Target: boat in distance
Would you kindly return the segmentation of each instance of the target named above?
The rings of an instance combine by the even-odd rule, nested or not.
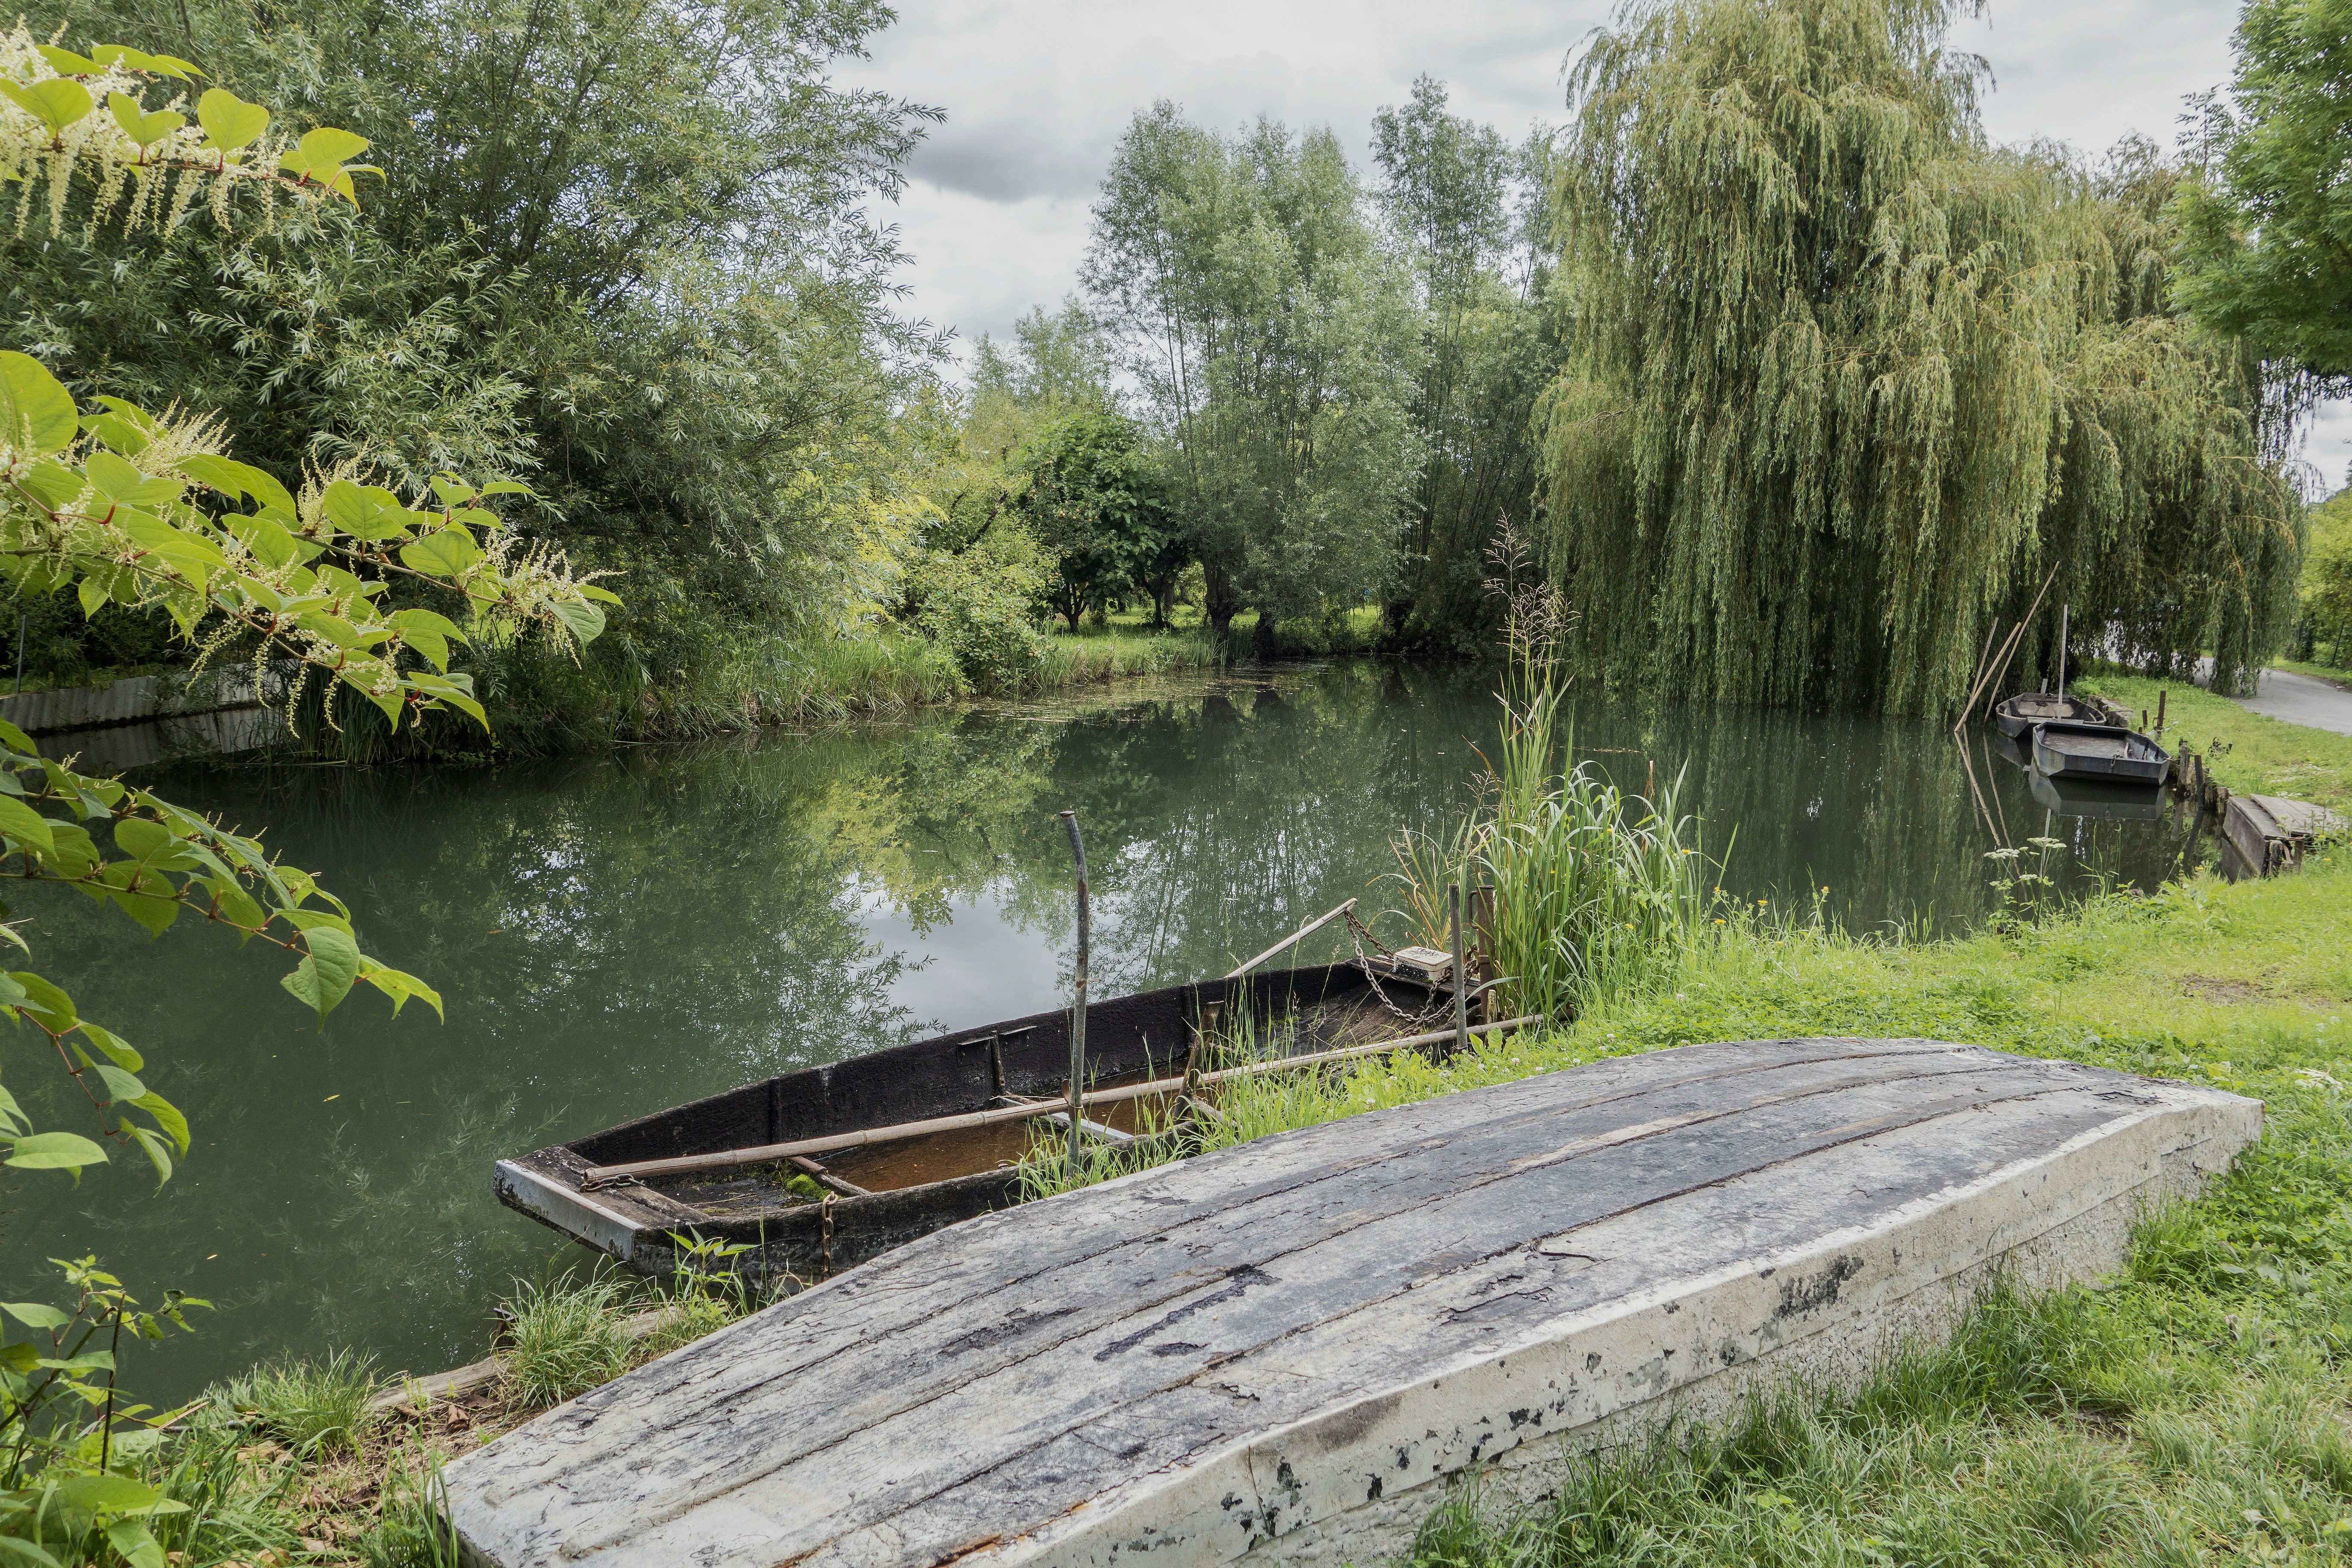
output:
[[[2111,784],[2132,783],[2160,784],[2168,774],[2170,756],[2148,736],[2111,725],[2053,721],[2037,722],[2032,731],[2033,763],[2042,773],[2071,783],[2096,780]]]
[[[447,1466],[445,1503],[464,1562],[503,1568],[1265,1568],[1398,1561],[1454,1481],[1478,1477],[1483,1504],[1503,1513],[1534,1507],[1585,1450],[1682,1420],[1717,1422],[1790,1378],[1852,1388],[1896,1347],[1942,1339],[1978,1292],[2005,1278],[2032,1291],[2086,1279],[2122,1265],[2145,1213],[2197,1189],[2261,1132],[2262,1105],[2221,1089],[1921,1039],[1787,1038],[1698,1045],[1619,1058],[1287,1131],[946,1228],[765,1309],[541,1415]]]
[[[2023,738],[2036,724],[2054,721],[2105,726],[2111,723],[2105,710],[2091,701],[2072,696],[2042,692],[2016,694],[1996,704],[1991,712],[2001,733],[2016,738]]]
[[[496,1163],[493,1187],[499,1201],[646,1274],[667,1276],[682,1264],[677,1236],[745,1246],[734,1267],[764,1277],[815,1281],[932,1231],[1019,1201],[1018,1161],[1040,1121],[1066,1129],[1071,1012],[1066,1007],[965,1029],[770,1078]],[[1132,1140],[1145,1103],[1172,1103],[1202,1033],[1250,1037],[1257,1052],[1292,1064],[1379,1045],[1430,1043],[1423,1034],[1452,1015],[1451,975],[1412,957],[1444,955],[1412,948],[1402,953],[1172,986],[1092,1002],[1087,1008],[1086,1135],[1114,1144]]]

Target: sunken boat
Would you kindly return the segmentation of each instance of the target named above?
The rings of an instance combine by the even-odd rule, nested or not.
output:
[[[981,1026],[761,1080],[496,1163],[493,1187],[501,1202],[645,1273],[666,1277],[679,1267],[678,1236],[741,1247],[732,1267],[764,1277],[814,1281],[938,1229],[1019,1201],[1021,1155],[1044,1125],[1067,1132],[1071,1013],[1064,1009]],[[1110,1144],[1184,1134],[1158,1112],[1208,1080],[1273,1066],[1302,1068],[1392,1048],[1439,1047],[1454,1038],[1451,960],[1433,949],[1408,948],[1330,964],[1234,975],[1097,1001],[1087,1007],[1081,1135]],[[1235,1041],[1254,1060],[1234,1066]],[[1201,1059],[1204,1038],[1216,1060]]]
[[[2036,769],[2053,779],[2159,786],[2168,774],[2170,756],[2150,737],[2113,725],[2048,721],[2033,726],[2033,754]]]
[[[507,1568],[910,1568],[1379,1562],[1400,1556],[1451,1482],[1477,1474],[1489,1506],[1525,1504],[1554,1489],[1572,1455],[1678,1417],[1717,1418],[1787,1377],[1852,1386],[1890,1349],[1933,1342],[1997,1279],[2030,1289],[2092,1278],[2123,1262],[2135,1220],[2221,1171],[2261,1130],[2260,1103],[2213,1089],[1919,1039],[1796,1038],[1702,1045],[1618,1058],[1281,1133],[1003,1211],[934,1234],[737,1322],[546,1414],[447,1466],[446,1505],[467,1561]]]
[[[2024,738],[2038,723],[2059,722],[2107,726],[2111,722],[2105,710],[2090,700],[2068,695],[2043,692],[2017,694],[1996,704],[1992,710],[1996,724],[2002,733],[2014,738]]]

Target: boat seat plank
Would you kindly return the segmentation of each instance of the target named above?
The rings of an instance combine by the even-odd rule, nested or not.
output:
[[[1548,1435],[1588,1427],[1727,1368],[1781,1363],[1876,1300],[1901,1312],[2010,1253],[2216,1167],[2258,1126],[2259,1108],[2230,1095],[1936,1042],[1814,1039],[1695,1047],[1624,1058],[1291,1132],[941,1230],[637,1371],[456,1462],[447,1472],[452,1514],[477,1559],[501,1564],[883,1565],[1040,1561],[1103,1563],[1151,1544],[1157,1563],[1211,1563],[1410,1511],[1398,1498]]]

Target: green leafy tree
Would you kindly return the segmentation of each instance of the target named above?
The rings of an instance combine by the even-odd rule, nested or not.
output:
[[[632,610],[585,658],[605,714],[625,725],[747,636],[830,636],[855,628],[888,576],[878,520],[893,510],[908,457],[895,414],[930,372],[937,335],[896,310],[897,234],[875,215],[934,110],[830,79],[892,15],[874,0],[730,0],[716,5],[611,0],[496,0],[476,6],[373,9],[303,0],[258,26],[243,0],[65,0],[68,38],[117,37],[172,50],[297,122],[359,126],[378,142],[364,224],[340,209],[295,214],[239,248],[187,229],[125,272],[122,237],[75,234],[8,247],[0,272],[10,315],[39,315],[38,354],[78,394],[218,409],[241,455],[293,486],[305,462],[355,457],[412,488],[440,470],[528,477],[539,498],[513,509],[518,530],[633,580]]]
[[[1325,129],[1297,135],[1268,121],[1233,139],[1191,124],[1171,103],[1138,115],[1118,144],[1094,212],[1093,236],[1081,276],[1097,314],[1119,333],[1160,439],[1184,533],[1203,568],[1205,613],[1221,637],[1243,608],[1257,607],[1264,636],[1276,619],[1385,589],[1394,574],[1402,513],[1422,457],[1410,407],[1421,331],[1409,281],[1368,220],[1360,186],[1337,138]]]
[[[1019,504],[1032,533],[1055,559],[1051,603],[1073,632],[1086,609],[1121,596],[1147,582],[1171,582],[1182,564],[1183,546],[1168,502],[1166,486],[1136,424],[1116,413],[1101,410],[1069,414],[1036,433],[1016,456],[1016,467],[1029,480]]]
[[[450,668],[452,645],[539,627],[572,647],[595,637],[614,595],[573,575],[562,554],[519,540],[490,508],[494,496],[525,494],[522,485],[436,476],[415,507],[343,464],[291,489],[266,471],[226,456],[217,420],[199,412],[155,416],[111,395],[81,407],[60,380],[27,353],[0,349],[0,574],[24,593],[70,587],[87,614],[111,604],[159,615],[205,655],[294,665],[298,680],[348,689],[397,725],[445,709],[483,721],[467,677]],[[113,47],[81,54],[37,43],[21,26],[0,38],[0,160],[19,228],[161,236],[187,222],[255,229],[295,209],[354,199],[365,140],[332,128],[274,134],[270,111],[218,87],[194,96],[188,61]],[[89,899],[154,935],[187,919],[278,949],[293,961],[284,988],[322,1020],[362,984],[402,1005],[441,1000],[422,980],[373,961],[360,946],[348,906],[260,843],[143,788],[82,773],[41,755],[22,731],[0,721],[0,877]],[[175,1505],[122,1469],[118,1427],[158,1419],[117,1399],[114,1356],[121,1337],[162,1334],[184,1303],[148,1311],[87,1259],[67,1269],[80,1299],[71,1311],[28,1301],[0,1310],[48,1341],[0,1346],[0,1551],[36,1564],[112,1554],[146,1568],[163,1564],[149,1522]],[[66,987],[29,968],[0,975],[0,1013],[19,1027],[0,1068],[0,1139],[9,1168],[73,1173],[135,1150],[167,1181],[192,1145],[185,1116],[147,1081],[147,1055],[76,1006]],[[5,1082],[44,1058],[69,1076],[88,1107],[88,1132],[41,1124]],[[0,924],[0,937],[31,952],[16,924]]]
[[[1494,630],[1495,601],[1486,591],[1486,553],[1504,518],[1526,523],[1534,506],[1536,449],[1530,428],[1535,402],[1558,363],[1559,345],[1542,301],[1551,269],[1538,249],[1539,195],[1548,185],[1549,137],[1540,132],[1515,149],[1492,130],[1447,112],[1444,85],[1423,76],[1404,106],[1382,108],[1373,121],[1373,154],[1381,177],[1376,195],[1420,297],[1423,350],[1413,386],[1412,415],[1424,447],[1412,498],[1411,531],[1386,608],[1391,634],[1413,642],[1463,648],[1486,642]]]
[[[1555,211],[1570,353],[1542,407],[1548,552],[1576,611],[1578,655],[1613,679],[1711,699],[1948,713],[1962,701],[1994,617],[2020,617],[2053,570],[2050,605],[2073,604],[2075,626],[2114,628],[2135,656],[2179,672],[2210,647],[2224,689],[2258,667],[2285,631],[2297,565],[2300,503],[2284,465],[2289,430],[2274,384],[2241,344],[2214,339],[2168,310],[2166,207],[2175,178],[2146,145],[2127,144],[2095,172],[2053,150],[1989,147],[1976,118],[1982,63],[1948,49],[1948,0],[1808,0],[1760,8],[1743,0],[1675,0],[1599,34],[1570,76],[1574,121],[1562,144]],[[2050,659],[2037,625],[2020,668]]]
[[[2174,197],[2178,300],[2196,320],[2216,332],[2244,338],[2263,356],[2293,363],[2316,378],[2352,378],[2352,5],[2344,0],[2249,0],[2235,36],[2236,68],[2228,95],[2204,98],[2191,145],[2195,166]]]

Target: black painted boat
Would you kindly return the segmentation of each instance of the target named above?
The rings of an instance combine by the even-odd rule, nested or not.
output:
[[[2144,735],[2112,725],[2047,721],[2033,726],[2033,758],[2038,772],[2071,783],[2095,780],[2112,784],[2128,782],[2160,784],[2169,770],[2169,757],[2154,741]]]
[[[2105,711],[2091,701],[2073,696],[2047,693],[2019,693],[1996,704],[1992,711],[1997,725],[2005,735],[2022,738],[2036,725],[2051,721],[2106,727],[2111,722]]]
[[[753,1083],[497,1163],[493,1187],[502,1202],[646,1273],[666,1276],[679,1266],[677,1235],[751,1247],[734,1265],[744,1272],[814,1280],[945,1226],[1018,1201],[1017,1159],[1043,1124],[1069,1125],[1055,1112],[1068,1089],[1070,1013],[1062,1009],[966,1029]],[[1428,950],[1408,950],[1396,962],[1381,957],[1173,986],[1092,1003],[1087,1015],[1087,1090],[1090,1093],[1181,1077],[1202,1037],[1229,1055],[1238,1037],[1260,1055],[1294,1057],[1396,1039],[1451,1024],[1453,990]],[[1087,1135],[1113,1142],[1134,1137],[1143,1095],[1087,1110]],[[895,1130],[930,1121],[987,1121],[906,1137]],[[650,1163],[700,1167],[638,1173],[613,1169]],[[849,1144],[808,1154],[782,1152],[797,1143]],[[887,1127],[887,1141],[859,1140]]]

